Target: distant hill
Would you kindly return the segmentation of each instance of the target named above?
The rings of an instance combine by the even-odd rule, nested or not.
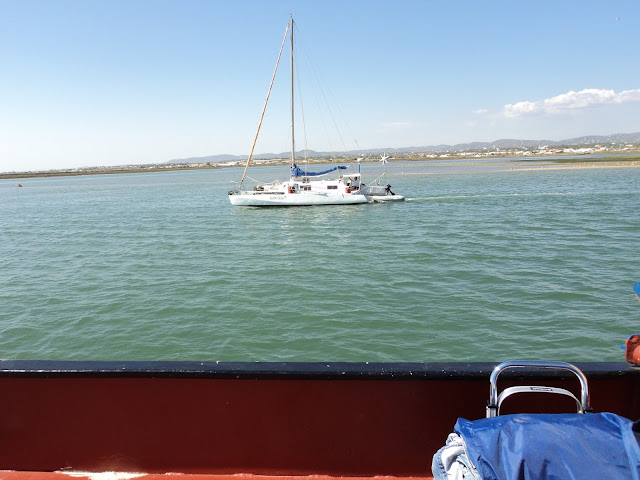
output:
[[[444,144],[427,146],[417,146],[397,148],[382,148],[346,151],[347,152],[320,152],[308,150],[304,154],[309,157],[340,154],[345,155],[379,154],[385,152],[390,153],[431,152],[490,150],[496,149],[533,148],[540,146],[579,146],[601,144],[606,145],[622,143],[640,144],[640,132],[637,133],[621,133],[603,136],[591,135],[557,141],[549,140],[532,140],[502,139],[489,142],[474,142],[451,145]],[[246,160],[247,156],[243,155],[220,154],[211,156],[176,159],[166,162],[166,164],[205,163],[219,163]],[[254,154],[253,159],[266,159],[287,158],[291,155],[288,151],[279,153],[270,153]],[[303,152],[297,152],[300,156]]]
[[[234,161],[243,161],[247,159],[247,155],[219,154],[221,155],[214,155],[202,157],[192,157],[180,159],[175,159],[164,163],[166,164],[204,163],[210,162],[211,163],[218,163]],[[281,153],[270,153],[254,154],[252,159],[274,159],[281,158],[285,159],[290,157],[290,152],[283,152]],[[322,155],[327,153],[312,151],[314,150],[306,150],[304,153],[310,157]],[[298,152],[296,153],[302,155],[303,152]]]
[[[443,144],[430,146],[420,146],[399,148],[379,149],[372,150],[371,153],[376,153],[385,151],[389,153],[400,152],[404,153],[409,152],[432,152],[455,151],[463,151],[489,149],[529,148],[541,146],[571,146],[586,145],[624,143],[636,144],[640,143],[640,132],[637,133],[617,134],[602,136],[591,135],[557,141],[549,140],[534,140],[502,139],[489,142],[474,142],[451,145],[447,145]]]

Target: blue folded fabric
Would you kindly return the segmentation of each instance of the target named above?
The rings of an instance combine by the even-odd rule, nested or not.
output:
[[[508,415],[472,421],[459,418],[453,430],[464,439],[469,459],[477,469],[483,480],[579,480],[588,479],[627,480],[640,480],[640,448],[634,434],[632,421],[611,413],[592,414],[524,414]]]

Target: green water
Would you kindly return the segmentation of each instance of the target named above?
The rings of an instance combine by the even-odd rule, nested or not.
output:
[[[0,181],[0,358],[15,359],[260,361],[492,361],[522,359],[623,361],[621,345],[628,334],[640,331],[640,308],[631,286],[640,279],[638,207],[640,203],[640,168],[505,171],[480,163],[464,167],[392,166],[386,180],[409,199],[404,203],[320,207],[263,209],[231,207],[225,193],[240,176],[240,169],[29,179]],[[262,167],[251,170],[252,178],[286,177],[286,167]],[[365,176],[379,174],[378,166],[365,166]]]

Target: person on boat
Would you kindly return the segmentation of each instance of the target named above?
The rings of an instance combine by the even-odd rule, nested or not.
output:
[[[625,353],[625,357],[628,362],[634,365],[640,366],[640,334],[633,334],[628,337],[623,346]],[[633,289],[636,297],[640,302],[640,281],[634,284]]]

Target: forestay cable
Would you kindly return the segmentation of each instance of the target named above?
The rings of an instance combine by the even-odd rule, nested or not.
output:
[[[266,110],[271,91],[275,80],[276,74],[287,36],[291,22],[289,22],[286,29],[281,47],[279,53],[274,71],[269,88],[268,93],[266,98],[256,134],[250,152],[240,183],[242,185],[252,158],[253,153],[255,148],[260,130]]]

